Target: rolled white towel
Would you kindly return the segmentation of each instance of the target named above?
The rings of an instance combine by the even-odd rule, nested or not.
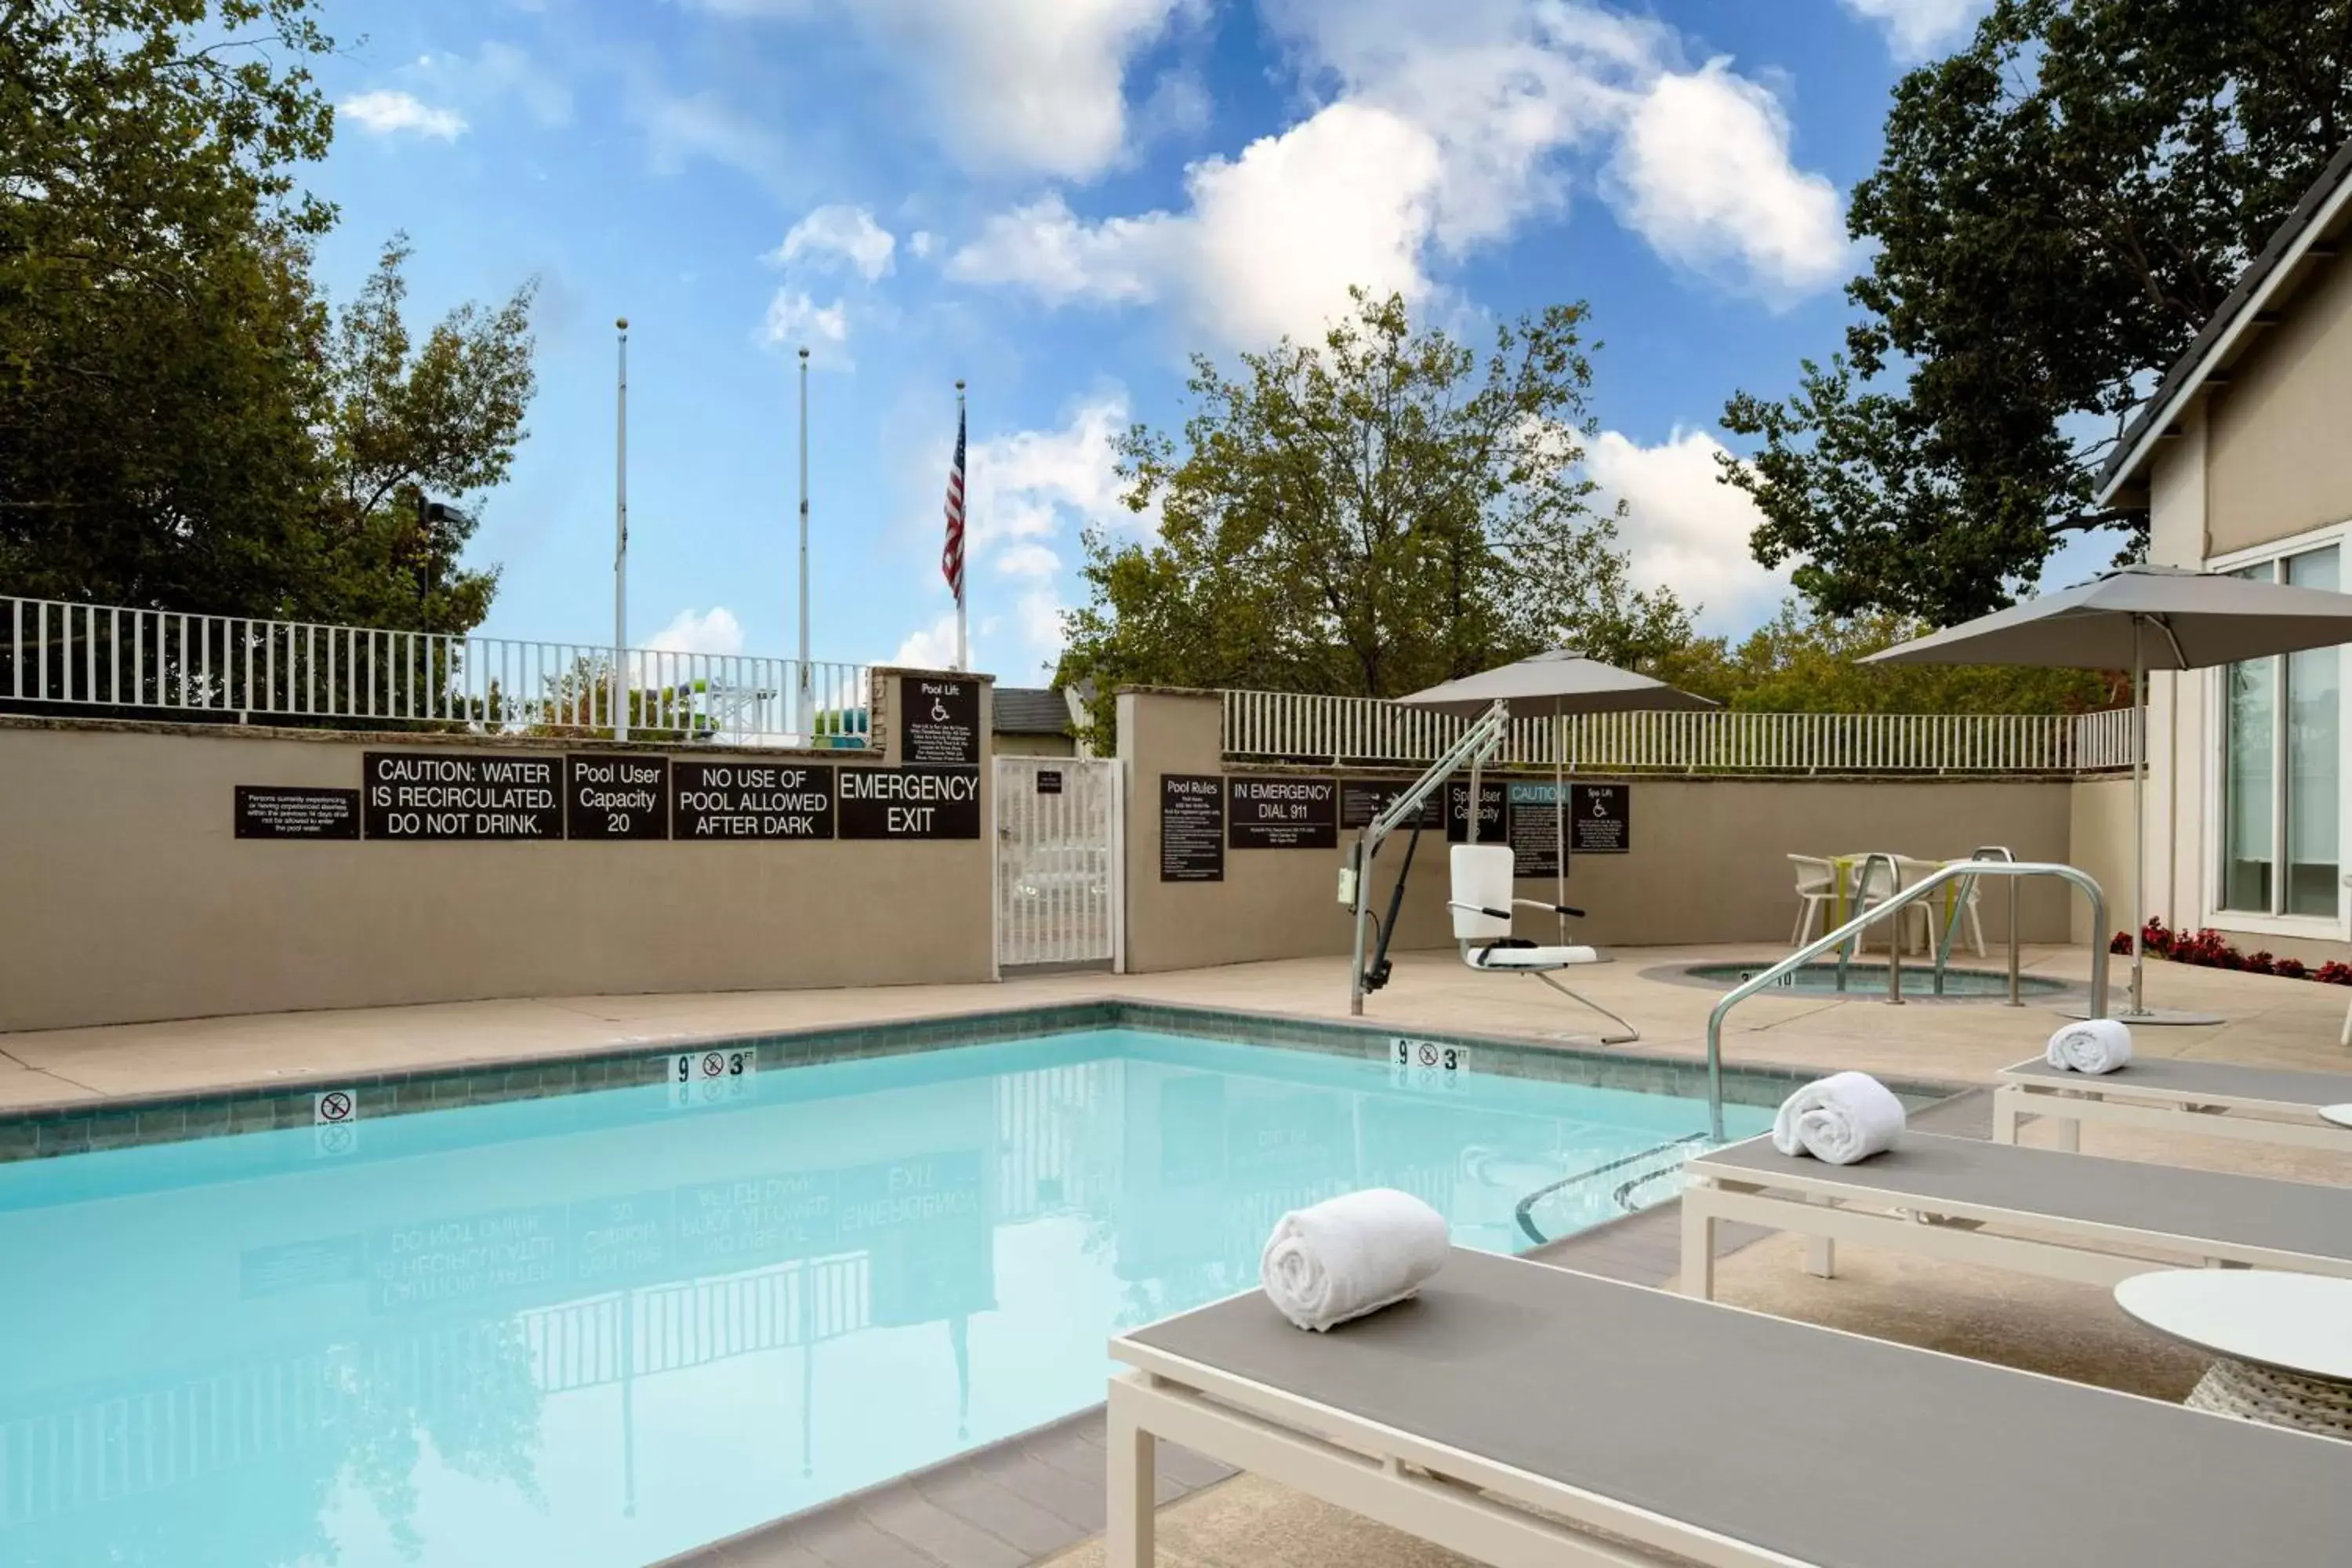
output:
[[[1772,1135],[1774,1145],[1784,1155],[1806,1154],[1833,1164],[1850,1164],[1891,1147],[1906,1126],[1906,1113],[1898,1098],[1871,1076],[1853,1071],[1843,1071],[1801,1088],[1785,1100],[1777,1112]]]
[[[2058,1068],[2095,1075],[2113,1071],[2127,1064],[2132,1057],[2132,1041],[2128,1026],[2117,1019],[2101,1018],[2066,1024],[2051,1036],[2045,1052],[2047,1063]]]
[[[1300,1328],[1319,1331],[1408,1298],[1445,1263],[1450,1247],[1445,1218],[1421,1199],[1396,1189],[1378,1188],[1347,1194],[1282,1216],[1261,1255],[1261,1279],[1265,1293],[1283,1314]]]

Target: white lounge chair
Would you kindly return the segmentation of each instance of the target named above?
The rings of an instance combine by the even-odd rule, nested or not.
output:
[[[1703,1563],[1720,1568],[1948,1568],[2063,1563],[2071,1568],[2175,1568],[2342,1562],[2352,1527],[2352,1451],[2337,1440],[2219,1417],[2156,1401],[1670,1295],[1539,1264],[1458,1249],[1413,1300],[1319,1335],[1296,1330],[1256,1290],[1118,1336],[1108,1402],[1108,1568],[1144,1568],[1154,1563],[1154,1443],[1161,1437],[1497,1568],[1589,1568]]]
[[[2093,1121],[2147,1129],[2352,1152],[2352,1131],[2319,1117],[2320,1108],[2352,1102],[2352,1076],[2156,1058],[2137,1058],[2113,1072],[2093,1075],[2057,1068],[2039,1057],[2001,1069],[1994,1096],[1993,1139],[2000,1143],[2016,1143],[2021,1122],[2038,1118],[2055,1121],[2059,1148],[2072,1152],[2078,1144],[2080,1123]]]
[[[1713,1295],[1714,1227],[1726,1219],[1807,1236],[1809,1272],[1830,1278],[1839,1240],[2107,1287],[2159,1265],[2267,1268],[2352,1278],[2352,1191],[2338,1187],[2091,1156],[1915,1131],[1884,1152],[1845,1167],[1778,1152],[1768,1136],[1739,1142],[1687,1161],[1682,1204],[1682,1289],[1703,1299]]]
[[[1581,919],[1582,910],[1514,897],[1514,856],[1507,845],[1454,845],[1450,855],[1451,895],[1448,905],[1463,963],[1477,971],[1531,974],[1563,995],[1612,1020],[1623,1033],[1600,1036],[1601,1044],[1612,1045],[1639,1040],[1639,1031],[1625,1019],[1552,978],[1559,970],[1602,962],[1599,953],[1591,946],[1540,946],[1513,938],[1513,911],[1521,908]]]

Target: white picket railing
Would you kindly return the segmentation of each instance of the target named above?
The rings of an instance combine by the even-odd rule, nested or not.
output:
[[[291,719],[353,729],[415,722],[488,732],[610,736],[618,712],[634,739],[863,747],[870,742],[871,678],[865,665],[626,648],[616,662],[611,647],[295,623],[0,596],[0,704],[168,717],[199,714],[265,722]]]
[[[1587,771],[1711,773],[2072,773],[2125,768],[2134,760],[2132,712],[2120,708],[2077,715],[1652,711],[1576,715],[1559,724],[1548,715],[1516,719],[1497,762],[1504,766],[1549,767],[1563,751],[1567,764]],[[1223,754],[1234,760],[1361,766],[1428,763],[1460,732],[1465,721],[1380,700],[1239,690],[1223,691]]]

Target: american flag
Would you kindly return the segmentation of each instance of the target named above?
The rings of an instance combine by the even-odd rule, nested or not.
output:
[[[960,409],[958,435],[947,486],[945,508],[946,531],[941,560],[942,573],[959,605],[963,598],[964,554],[964,481],[966,453],[965,419]]]

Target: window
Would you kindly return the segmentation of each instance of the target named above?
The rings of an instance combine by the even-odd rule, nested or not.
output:
[[[2221,908],[2246,912],[2333,917],[2338,913],[2340,754],[2339,650],[2330,647],[2231,665],[2223,673],[2223,751],[2221,762]],[[2331,546],[2242,569],[2236,575],[2327,590],[2340,588],[2340,552]]]

